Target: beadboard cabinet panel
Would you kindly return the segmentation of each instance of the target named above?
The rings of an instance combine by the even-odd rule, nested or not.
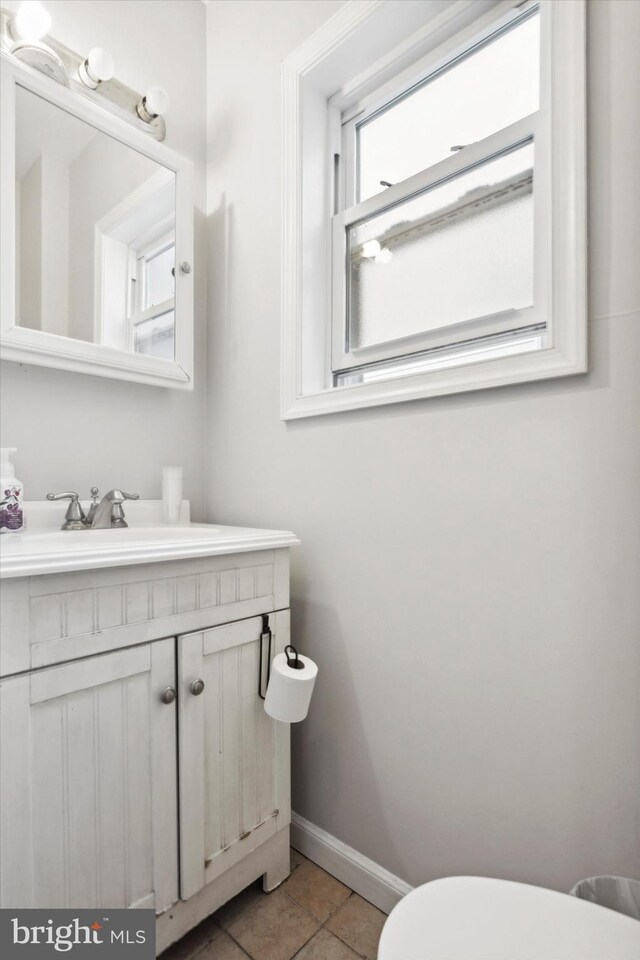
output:
[[[258,691],[259,665],[259,643],[263,618],[257,617],[178,638],[178,667],[179,711],[181,896],[184,901],[224,873],[290,822],[289,725],[273,721],[265,712]],[[281,611],[269,617],[273,636],[273,656],[289,643],[289,611]],[[204,691],[198,696],[190,692],[193,680],[204,680]],[[266,670],[268,652],[264,643],[263,659]]]
[[[207,628],[289,606],[289,557],[287,548],[175,561],[5,580],[0,595],[0,676],[5,676],[136,644]]]
[[[2,803],[0,808],[3,865],[1,902],[3,907],[154,907],[159,914],[177,899],[177,809],[175,704],[163,704],[158,697],[164,687],[175,683],[174,639],[170,639],[2,680],[0,684],[0,706],[2,721]]]

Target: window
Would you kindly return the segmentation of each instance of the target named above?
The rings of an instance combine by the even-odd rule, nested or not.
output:
[[[364,12],[346,38],[335,18],[285,64],[285,176],[285,314],[283,330],[283,417],[296,416],[585,371],[584,74],[584,2],[451,2],[439,13],[422,4],[409,5],[404,36],[399,36],[399,8],[387,2]],[[287,117],[287,93],[301,105],[301,123]],[[378,56],[369,67],[365,59],[373,50]],[[330,64],[338,83],[330,89]],[[317,133],[324,114],[325,134]]]
[[[345,146],[356,139],[356,162],[357,202],[384,191],[384,180],[398,183],[447,158],[464,145],[478,143],[539,110],[539,72],[540,26],[539,7],[533,6],[502,28],[497,27],[485,38],[471,41],[462,53],[437,69],[417,69],[414,81],[405,82],[394,97],[385,96],[381,105],[375,104],[351,119],[347,110],[344,124]]]

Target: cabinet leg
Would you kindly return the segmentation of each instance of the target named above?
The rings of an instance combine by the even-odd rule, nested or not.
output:
[[[290,875],[290,859],[289,828],[284,828],[277,837],[278,843],[272,859],[267,870],[263,875],[263,890],[268,893],[276,889]]]

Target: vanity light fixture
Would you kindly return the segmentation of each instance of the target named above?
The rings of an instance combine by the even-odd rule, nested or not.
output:
[[[88,57],[78,66],[78,76],[81,82],[87,87],[94,90],[98,88],[102,82],[110,81],[114,76],[115,68],[114,61],[110,54],[104,49],[100,47],[94,47],[89,52]]]
[[[150,88],[147,92],[138,102],[136,106],[136,110],[139,117],[146,123],[150,123],[165,114],[169,107],[169,97],[163,88],[155,86]]]
[[[89,98],[154,139],[164,141],[166,134],[164,115],[169,108],[169,98],[165,90],[158,86],[150,87],[144,96],[117,80],[113,59],[107,50],[97,46],[90,49],[88,55],[80,55],[51,36],[52,18],[45,5],[37,0],[23,0],[15,13],[0,9],[0,49],[3,53],[69,88],[75,93]]]

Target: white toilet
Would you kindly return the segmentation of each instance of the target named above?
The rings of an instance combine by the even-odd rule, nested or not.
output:
[[[429,882],[413,890],[393,909],[384,926],[379,946],[378,960],[640,960],[640,922],[615,911],[569,895],[522,883],[478,877],[450,877]]]

